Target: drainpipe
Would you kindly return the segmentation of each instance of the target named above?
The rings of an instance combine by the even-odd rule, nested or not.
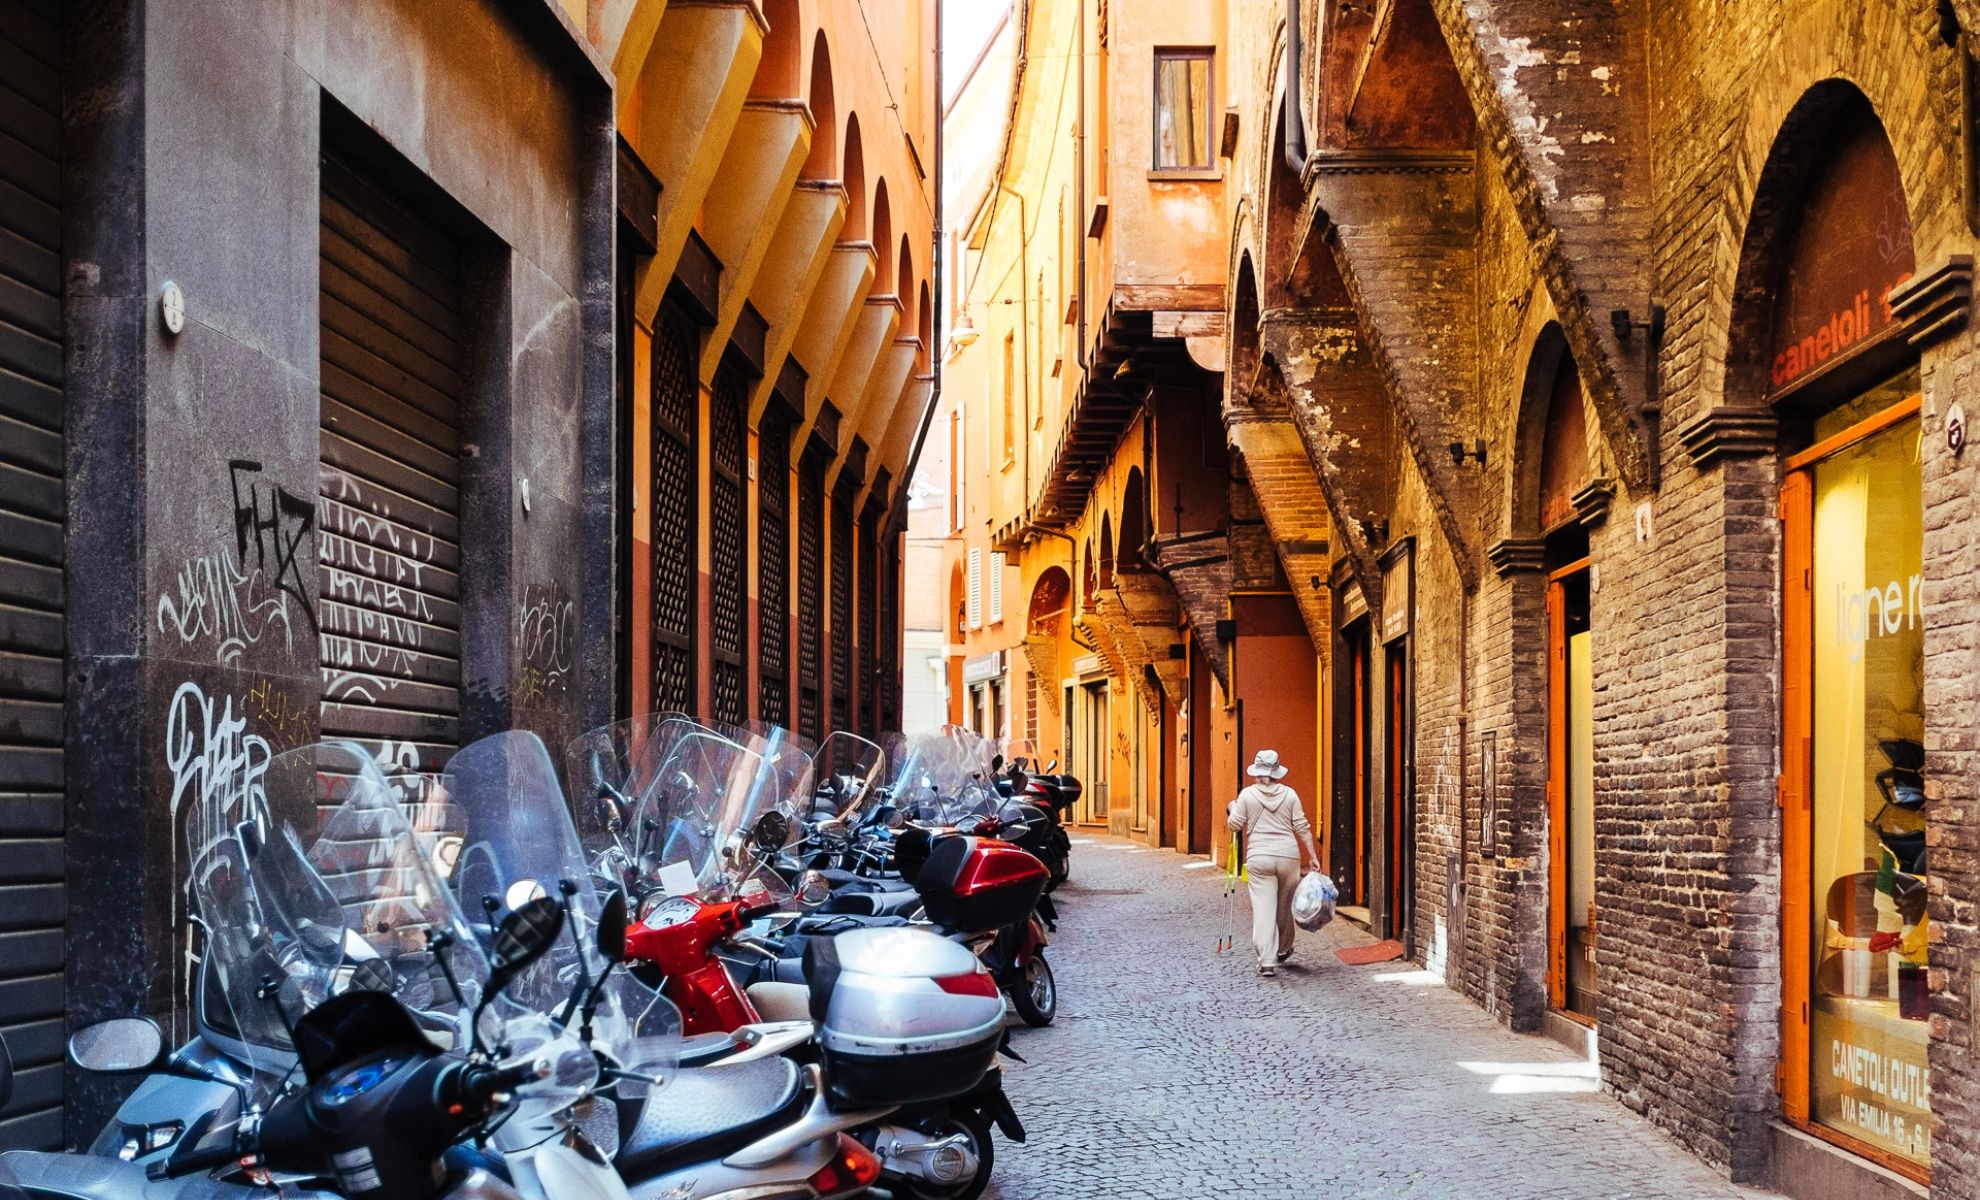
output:
[[[1303,174],[1308,153],[1307,139],[1303,124],[1303,111],[1300,99],[1300,62],[1302,55],[1302,37],[1299,0],[1287,0],[1287,14],[1284,156],[1287,166],[1295,172]]]
[[[1086,11],[1088,0],[1080,0],[1077,27],[1077,118],[1075,134],[1076,154],[1076,221],[1086,221],[1087,119],[1086,80]],[[1088,365],[1087,326],[1087,256],[1088,226],[1077,229],[1077,267],[1076,294],[1077,328],[1076,360],[1083,383]]]

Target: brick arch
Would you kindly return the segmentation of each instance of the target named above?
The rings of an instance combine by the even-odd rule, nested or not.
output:
[[[1836,129],[1857,126],[1856,131],[1890,141],[1889,129],[1879,121],[1867,96],[1850,82],[1828,78],[1804,92],[1782,122],[1756,185],[1740,250],[1732,297],[1722,388],[1726,402],[1741,406],[1762,406],[1770,389],[1766,375],[1777,297],[1812,185],[1819,185],[1831,162],[1822,150],[1833,141]],[[1916,211],[1912,190],[1906,186],[1906,208]],[[1917,241],[1915,220],[1911,232],[1914,255]]]
[[[1058,636],[1063,632],[1070,610],[1072,583],[1065,570],[1055,565],[1043,571],[1034,585],[1027,607],[1027,634],[1035,636]]]
[[[1136,466],[1129,469],[1122,491],[1119,543],[1116,549],[1116,569],[1122,572],[1138,572],[1146,569],[1142,548],[1146,540],[1146,517],[1147,501],[1144,481],[1140,468]]]
[[[1574,395],[1582,407],[1579,422],[1587,480],[1604,479],[1604,432],[1592,409],[1588,385],[1559,320],[1554,317],[1550,305],[1534,304],[1532,313],[1542,318],[1525,341],[1529,349],[1508,444],[1511,453],[1509,486],[1505,490],[1507,536],[1518,539],[1534,539],[1543,535],[1542,494],[1550,457],[1550,435],[1555,432],[1557,389],[1565,371],[1579,377]]]
[[[1714,288],[1698,319],[1701,373],[1695,393],[1700,410],[1741,399],[1730,391],[1728,354],[1740,330],[1740,288],[1758,273],[1779,231],[1780,211],[1768,209],[1778,178],[1770,178],[1769,162],[1783,138],[1819,129],[1819,118],[1852,91],[1866,100],[1891,142],[1910,211],[1915,253],[1922,267],[1971,244],[1958,201],[1961,191],[1950,146],[1959,126],[1957,58],[1909,8],[1893,5],[1826,5],[1807,8],[1782,31],[1770,74],[1756,84],[1723,177],[1730,181],[1715,221],[1712,277],[1728,285]]]
[[[840,178],[840,140],[828,38],[821,29],[814,40],[807,93],[807,100],[813,122],[812,140],[800,175],[808,180]]]
[[[1114,549],[1111,513],[1103,512],[1101,519],[1098,565],[1098,587],[1104,590],[1112,587],[1114,583]]]
[[[801,68],[803,48],[798,0],[765,0],[763,11],[768,30],[764,38],[762,53],[756,73],[752,78],[749,95],[751,99],[786,99],[798,96],[803,77]]]
[[[1260,363],[1260,295],[1252,256],[1248,248],[1240,255],[1229,291],[1230,312],[1227,322],[1226,389],[1227,401],[1247,401]]]

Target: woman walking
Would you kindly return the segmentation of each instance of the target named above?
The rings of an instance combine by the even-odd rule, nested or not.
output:
[[[1277,965],[1291,958],[1296,930],[1290,907],[1302,873],[1309,865],[1317,870],[1319,857],[1312,840],[1311,829],[1295,790],[1279,782],[1288,772],[1275,750],[1260,750],[1246,771],[1256,782],[1242,790],[1229,808],[1228,827],[1235,833],[1246,835],[1245,860],[1253,918],[1253,942],[1260,976],[1274,977]]]

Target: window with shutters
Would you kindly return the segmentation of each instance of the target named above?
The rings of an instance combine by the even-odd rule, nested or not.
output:
[[[982,551],[977,548],[971,548],[968,553],[967,580],[967,621],[969,629],[976,629],[982,627]]]
[[[989,620],[991,624],[1001,623],[1003,617],[1003,583],[1006,560],[1005,552],[992,552],[990,559],[989,600]]]
[[[788,699],[789,647],[789,424],[787,416],[773,404],[763,417],[759,437],[758,497],[759,629],[757,685],[759,719],[770,723],[788,726],[791,722]]]
[[[797,570],[798,626],[799,733],[816,742],[824,737],[822,695],[825,624],[824,616],[825,562],[823,478],[822,455],[807,449],[800,467],[798,485],[798,566]]]
[[[697,455],[694,441],[698,417],[697,332],[685,314],[665,308],[654,334],[652,357],[652,493],[651,516],[653,689],[652,711],[693,711],[696,700],[695,660]]]
[[[748,542],[746,528],[747,387],[742,376],[730,368],[718,372],[712,400],[710,451],[710,573],[711,713],[717,720],[738,725],[748,719],[744,648],[746,633],[745,607],[748,583]]]
[[[854,480],[843,476],[833,491],[831,519],[831,679],[832,697],[831,718],[834,729],[851,729],[854,718],[851,708],[853,680],[853,620],[854,522],[851,502]]]
[[[879,634],[879,582],[878,573],[879,507],[870,503],[861,515],[858,545],[858,572],[859,672],[857,681],[859,717],[858,733],[869,738],[876,736],[878,666],[876,651]]]

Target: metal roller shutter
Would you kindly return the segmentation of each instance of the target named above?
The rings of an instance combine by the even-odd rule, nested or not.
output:
[[[824,533],[823,465],[817,454],[807,451],[799,467],[798,499],[799,733],[817,742],[824,737],[822,705],[822,666],[824,654],[824,596],[826,567]]]
[[[653,566],[653,712],[693,712],[696,706],[696,502],[697,488],[695,434],[698,421],[698,385],[695,370],[697,335],[692,323],[673,309],[664,307],[652,341],[652,504],[651,555]]]
[[[462,414],[460,253],[457,241],[341,159],[327,156],[322,165],[321,246],[321,470],[318,506],[319,622],[323,681],[323,736],[353,738],[395,762],[437,772],[458,745],[460,646],[459,462]]]
[[[711,613],[710,630],[712,666],[711,711],[716,720],[739,724],[748,719],[745,676],[746,600],[748,581],[748,545],[746,523],[745,461],[747,454],[747,390],[742,378],[733,370],[723,369],[716,378],[711,411],[710,549]]]
[[[64,418],[60,251],[60,32],[55,0],[0,0],[0,1030],[16,1062],[15,1095],[0,1115],[0,1148],[59,1148],[63,1134],[64,780]]]
[[[843,477],[834,489],[831,516],[831,677],[832,697],[831,718],[833,729],[851,731],[854,727],[854,715],[851,710],[853,666],[853,550],[852,479]]]
[[[759,436],[758,549],[759,587],[758,703],[760,720],[785,726],[791,722],[788,699],[789,639],[789,422],[774,406],[764,415]]]

